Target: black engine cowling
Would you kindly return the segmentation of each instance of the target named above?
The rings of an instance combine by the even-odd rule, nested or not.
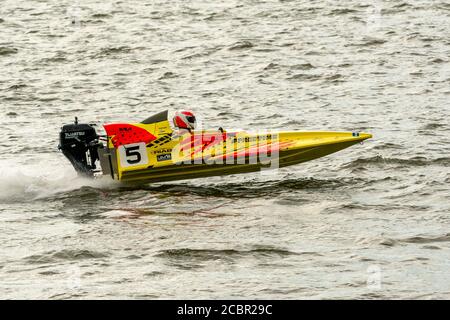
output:
[[[95,128],[88,124],[79,124],[77,118],[75,118],[75,123],[65,125],[61,128],[60,137],[60,143],[58,147],[69,160],[75,169],[80,174],[90,176],[94,174],[96,167],[95,163],[99,158],[97,148],[102,145],[99,142],[99,137],[96,132]]]

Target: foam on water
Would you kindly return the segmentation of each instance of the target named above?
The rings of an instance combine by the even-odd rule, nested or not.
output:
[[[92,179],[78,176],[72,167],[62,164],[59,166],[55,166],[48,164],[40,164],[18,165],[13,164],[9,161],[0,161],[0,202],[8,202],[29,201],[47,198],[62,192],[66,192],[79,189],[85,186],[97,188],[109,188],[117,186],[112,180],[108,181],[104,179]]]

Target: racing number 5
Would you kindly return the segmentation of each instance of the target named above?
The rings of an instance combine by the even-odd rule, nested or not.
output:
[[[134,146],[128,147],[123,147],[125,148],[126,160],[128,164],[136,164],[141,162],[142,158],[140,151],[139,153],[140,146],[138,145]],[[135,157],[134,159],[130,159],[131,156],[131,158]]]
[[[133,167],[135,166],[148,165],[149,161],[146,148],[146,144],[143,142],[136,143],[125,145],[123,145],[118,148],[118,152],[120,161],[120,166],[123,168]]]

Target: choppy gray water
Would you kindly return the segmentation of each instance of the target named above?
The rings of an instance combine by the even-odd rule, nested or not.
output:
[[[22,0],[1,0],[0,11],[0,234],[0,297],[5,298],[402,298],[450,298],[450,106],[450,3],[446,1],[414,1],[198,0],[114,1]],[[76,114],[83,121],[124,120],[138,121],[167,108],[191,108],[204,116],[204,122],[215,128],[363,131],[374,133],[374,139],[322,159],[281,170],[277,176],[245,175],[129,188],[107,182],[79,179],[56,147],[60,124],[70,122]]]

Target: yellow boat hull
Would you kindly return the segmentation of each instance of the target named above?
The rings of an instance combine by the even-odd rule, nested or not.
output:
[[[164,111],[150,117],[139,123],[108,123],[103,125],[106,135],[98,135],[93,125],[80,123],[76,117],[74,124],[66,124],[61,127],[59,148],[80,175],[91,177],[102,174],[123,182],[160,182],[256,172],[260,170],[276,169],[301,163],[328,155],[370,138],[371,134],[350,132],[285,132],[263,131],[252,132],[244,131],[202,130],[174,132],[168,120],[170,112]],[[97,167],[100,161],[101,170]]]
[[[115,147],[112,142],[113,137],[109,136],[109,148],[110,170],[102,170],[117,180],[124,182],[134,182],[138,181],[159,182],[190,179],[256,172],[265,169],[275,169],[290,166],[322,157],[346,148],[370,138],[371,134],[346,132],[260,132],[256,133],[240,132],[200,131],[178,137],[173,137],[173,132],[169,132],[167,123],[159,123],[147,129],[145,124],[134,124],[152,133],[159,132],[155,140],[149,143],[134,143]],[[126,162],[130,159],[143,161],[132,164]],[[132,152],[127,151],[132,147]]]

